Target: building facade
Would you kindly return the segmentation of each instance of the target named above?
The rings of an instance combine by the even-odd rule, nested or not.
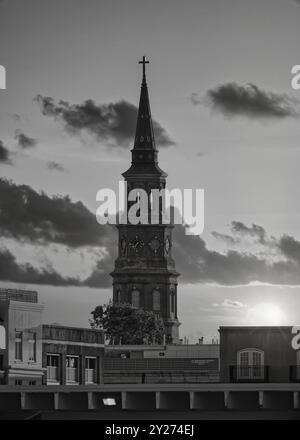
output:
[[[44,373],[42,365],[42,318],[43,306],[38,303],[37,292],[13,289],[0,289],[0,320],[1,334],[0,357],[0,383],[8,385],[38,385],[42,383]]]
[[[300,382],[300,351],[292,348],[292,340],[294,336],[291,326],[282,326],[280,327],[220,327],[219,331],[220,335],[220,378],[221,382],[266,382],[275,383]]]
[[[106,346],[105,350],[104,365],[104,381],[106,384],[121,383],[151,384],[184,383],[210,383],[219,382],[219,345],[215,344],[203,344],[173,345],[155,345],[157,346],[146,345]]]
[[[52,325],[43,325],[43,366],[45,370],[44,383],[48,385],[91,385],[103,383],[103,364],[102,362],[104,354],[104,336],[102,331],[85,328],[80,328]]]
[[[132,162],[130,168],[123,174],[127,187],[127,194],[135,190],[135,201],[129,200],[127,206],[127,213],[138,200],[140,203],[139,208],[141,220],[138,224],[118,224],[118,255],[112,275],[113,279],[113,302],[118,303],[130,303],[135,307],[153,311],[161,316],[164,322],[167,343],[179,343],[179,323],[177,313],[177,279],[179,275],[175,268],[175,264],[172,255],[172,225],[162,223],[162,197],[158,197],[156,221],[151,223],[151,210],[153,206],[151,200],[151,194],[153,190],[165,190],[167,174],[161,170],[158,164],[158,152],[155,143],[146,78],[145,71],[145,56],[142,61],[143,67],[143,74],[134,146],[132,150]],[[139,195],[142,189],[147,195],[147,201],[145,205]],[[146,216],[146,221],[142,220],[142,216]]]

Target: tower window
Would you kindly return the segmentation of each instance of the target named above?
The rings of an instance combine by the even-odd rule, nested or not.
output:
[[[28,341],[29,349],[29,361],[35,362],[36,360],[36,333],[31,333],[30,332]]]
[[[153,293],[153,310],[156,311],[160,311],[160,292],[158,290],[154,290]]]
[[[134,289],[131,294],[132,300],[132,306],[138,308],[140,307],[140,292],[138,290]]]
[[[22,348],[23,344],[22,341],[23,337],[22,332],[18,331],[16,331],[15,334],[15,360],[22,361]]]

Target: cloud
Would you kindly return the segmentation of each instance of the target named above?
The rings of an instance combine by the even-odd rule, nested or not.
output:
[[[221,307],[226,309],[230,308],[237,309],[246,308],[247,306],[247,305],[242,303],[242,302],[225,298],[221,304],[215,303],[214,302],[213,307]]]
[[[211,233],[217,240],[221,240],[225,242],[230,245],[235,245],[240,242],[240,239],[236,237],[231,236],[231,235],[220,233],[216,231],[214,231]]]
[[[40,284],[40,285],[44,284],[56,286],[68,286],[70,285],[77,286],[81,284],[79,280],[75,278],[64,277],[52,269],[37,269],[28,263],[24,264],[18,264],[15,257],[11,253],[10,251],[4,248],[0,248],[0,280],[21,283]]]
[[[67,196],[49,196],[42,192],[38,192],[26,185],[18,185],[5,179],[0,179],[0,231],[2,236],[40,244],[56,243],[76,248],[86,246],[98,247],[105,246],[111,241],[113,236],[112,227],[108,225],[102,227],[97,223],[95,215],[90,212],[82,202],[74,202]]]
[[[186,236],[183,227],[178,225],[174,230],[174,235],[173,256],[176,262],[177,268],[182,275],[180,280],[185,283],[208,283],[217,284],[225,286],[244,285],[255,282],[285,285],[300,285],[300,242],[290,237],[283,236],[278,240],[272,238],[271,245],[277,249],[277,259],[275,262],[270,252],[270,241],[264,240],[265,251],[262,255],[240,250],[234,250],[230,249],[223,253],[208,249],[204,240],[198,236]],[[252,231],[251,226],[248,230]]]
[[[202,104],[205,101],[215,110],[220,112],[224,115],[229,117],[242,116],[252,119],[260,119],[264,118],[275,119],[281,119],[298,116],[298,111],[297,107],[300,102],[285,94],[280,94],[262,90],[257,86],[250,83],[245,86],[232,82],[220,85],[212,89],[208,90],[205,100],[201,100],[196,94],[193,94],[191,99],[194,105]]]
[[[203,103],[203,99],[200,98],[198,94],[194,92],[191,96],[190,99],[193,105],[198,105]]]
[[[111,283],[109,272],[106,265],[106,260],[104,260],[103,268],[101,271],[101,262],[98,263],[97,266],[89,277],[83,280],[73,277],[67,277],[60,274],[51,267],[41,268],[36,268],[29,263],[21,264],[17,262],[15,256],[7,249],[2,247],[0,250],[0,280],[5,281],[21,283],[42,285],[61,286],[76,286],[99,287],[108,287]]]
[[[264,228],[258,225],[254,224],[253,223],[251,227],[248,227],[244,224],[242,222],[234,221],[231,224],[231,228],[232,232],[238,235],[250,236],[251,237],[257,240],[259,243],[264,244],[266,243],[267,236],[266,232]]]
[[[299,264],[300,266],[300,241],[299,241],[292,237],[287,235],[283,235],[280,239],[277,244],[278,248],[283,255],[287,258]]]
[[[56,162],[52,161],[48,162],[47,163],[47,168],[52,171],[64,172],[68,171],[63,166]]]
[[[23,133],[19,130],[16,130],[15,133],[15,139],[17,140],[18,144],[18,146],[24,149],[29,148],[35,147],[37,144],[37,140],[34,138],[28,136]]]
[[[43,114],[61,122],[67,132],[76,135],[86,132],[94,136],[99,140],[106,142],[111,145],[126,148],[133,142],[136,128],[137,111],[137,107],[127,101],[123,100],[114,103],[104,104],[97,104],[92,100],[87,100],[81,104],[71,104],[62,100],[55,104],[54,98],[37,95],[35,100],[39,105]],[[174,143],[168,135],[166,131],[158,122],[154,120],[153,127],[157,144],[162,147],[174,145]]]
[[[7,148],[6,148],[1,140],[0,141],[0,163],[11,164],[12,164],[10,157],[10,153]]]
[[[221,240],[225,242],[229,245],[236,245],[240,243],[244,240],[249,240],[253,243],[264,245],[273,245],[273,237],[268,237],[265,229],[259,225],[253,224],[249,227],[244,224],[244,223],[236,221],[232,221],[230,225],[231,235],[220,233],[216,231],[213,231],[212,234],[216,239]]]
[[[29,265],[18,265],[12,255],[7,251],[2,251],[0,264],[2,272],[1,279],[31,283],[53,283],[59,285],[84,285],[92,287],[107,287],[111,285],[110,273],[113,269],[117,251],[117,234],[115,228],[109,225],[99,226],[94,215],[80,202],[74,202],[67,196],[49,196],[42,192],[38,192],[25,185],[17,185],[4,179],[0,179],[0,234],[4,237],[43,246],[45,250],[50,243],[65,246],[71,250],[90,248],[97,255],[101,248],[101,257],[95,259],[95,267],[91,269],[90,275],[84,280],[63,277],[50,268],[36,269]],[[231,235],[214,233],[219,239],[224,239],[229,246],[233,244],[236,248],[220,252],[208,248],[206,243],[200,236],[185,235],[185,228],[178,224],[174,229],[173,244],[172,248],[177,270],[181,273],[180,282],[185,283],[216,284],[225,286],[244,285],[255,282],[285,285],[300,285],[300,241],[286,234],[279,238],[269,237],[264,228],[255,224],[248,226],[235,220],[231,225]],[[242,248],[244,238],[253,240],[263,251],[258,253],[250,250],[248,245],[245,252]],[[222,306],[239,306],[228,302]],[[274,260],[272,253],[277,253]]]

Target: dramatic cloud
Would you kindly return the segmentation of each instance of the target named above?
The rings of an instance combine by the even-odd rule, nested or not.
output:
[[[0,139],[0,163],[10,164],[12,163],[10,159],[10,154],[6,147],[4,145],[2,141]]]
[[[52,161],[47,163],[47,168],[52,171],[65,172],[66,170],[63,166],[56,162]]]
[[[278,248],[282,253],[285,257],[295,262],[300,265],[300,242],[296,240],[292,237],[287,235],[283,235],[285,236],[281,237],[277,244]]]
[[[56,196],[50,197],[44,193],[37,192],[30,187],[25,185],[17,185],[4,179],[0,179],[0,231],[2,236],[33,242],[40,244],[56,243],[65,245],[70,247],[93,246],[106,246],[111,239],[113,235],[111,226],[104,226],[100,227],[96,220],[95,215],[90,212],[82,202],[74,202],[67,196]]]
[[[267,234],[264,228],[258,225],[254,224],[253,223],[251,227],[247,227],[246,225],[241,222],[233,221],[231,224],[231,229],[234,234],[240,235],[249,236],[257,240],[259,243],[264,244],[266,243]]]
[[[37,140],[34,138],[28,136],[23,133],[19,130],[16,130],[15,134],[15,138],[17,141],[19,146],[24,149],[29,148],[35,147],[37,144]]]
[[[21,242],[42,245],[56,244],[66,246],[71,249],[95,249],[96,263],[89,276],[84,280],[63,277],[50,268],[36,269],[29,265],[18,265],[8,250],[1,251],[1,270],[0,279],[14,281],[61,285],[83,285],[93,287],[107,287],[111,285],[110,273],[113,269],[117,251],[117,234],[113,226],[99,226],[94,215],[80,202],[72,202],[68,196],[50,197],[43,193],[38,193],[28,186],[15,184],[9,181],[0,179],[0,232],[3,237],[12,238]],[[229,247],[224,253],[209,249],[204,240],[198,236],[186,235],[184,227],[180,225],[175,226],[172,249],[177,269],[181,273],[180,282],[185,283],[213,283],[225,286],[238,285],[246,285],[252,282],[289,285],[300,285],[300,242],[290,236],[285,235],[279,238],[269,237],[264,228],[254,224],[250,227],[240,222],[231,222],[231,235],[214,233],[217,239],[222,239]],[[250,245],[244,246],[245,242],[255,244],[259,251],[252,251]],[[237,306],[228,302],[225,306]],[[98,258],[98,253],[101,248],[101,257]]]
[[[62,100],[57,103],[50,97],[44,97],[38,94],[35,99],[39,105],[43,114],[51,117],[63,123],[65,130],[72,134],[78,134],[85,131],[91,134],[100,140],[114,146],[127,147],[133,142],[135,133],[137,113],[137,107],[130,103],[124,100],[115,103],[103,104],[97,104],[92,100],[87,100],[82,104],[72,105],[67,102]],[[162,147],[166,147],[174,144],[162,126],[157,121],[153,121],[154,130],[157,144]]]
[[[65,286],[72,285],[77,286],[81,284],[78,279],[68,277],[64,277],[57,273],[56,271],[47,269],[39,269],[35,268],[30,264],[18,264],[15,258],[8,249],[2,248],[0,251],[0,280],[20,283],[41,284],[46,284],[56,286]]]
[[[206,100],[213,109],[218,111],[229,117],[240,116],[245,116],[249,118],[256,119],[266,118],[281,119],[289,117],[296,117],[298,114],[297,106],[299,102],[285,94],[279,94],[262,90],[255,85],[250,83],[245,86],[233,82],[217,86],[213,89],[207,91]],[[191,98],[193,104],[197,105],[203,102],[195,93]]]
[[[214,283],[222,285],[244,285],[254,282],[259,282],[273,284],[296,285],[300,285],[300,242],[291,237],[284,236],[277,241],[272,237],[270,242],[264,237],[265,252],[261,255],[243,251],[229,249],[227,252],[223,253],[208,249],[204,240],[198,236],[186,236],[184,232],[184,228],[180,226],[176,226],[174,232],[174,250],[173,255],[176,261],[177,268],[182,275],[180,279],[182,282],[193,283]],[[277,260],[275,261],[269,253],[269,249],[271,245],[276,247],[277,253]],[[234,225],[239,224],[239,230],[247,230],[246,226],[237,222],[233,222]],[[251,227],[247,229],[251,232],[260,229]],[[260,231],[256,237],[261,237]]]
[[[105,260],[103,266],[106,270],[101,270],[101,263],[99,262],[96,268],[92,273],[91,276],[84,280],[79,280],[78,278],[70,277],[66,277],[60,274],[52,268],[35,268],[30,263],[20,264],[16,261],[16,259],[8,249],[4,248],[0,248],[0,280],[3,281],[43,285],[60,286],[76,286],[99,287],[108,287],[111,283]]]

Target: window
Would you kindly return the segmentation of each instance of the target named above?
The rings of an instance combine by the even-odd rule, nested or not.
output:
[[[85,383],[95,383],[96,381],[96,358],[92,358],[88,357],[85,360]]]
[[[15,360],[20,361],[22,361],[22,356],[23,346],[22,341],[23,337],[22,332],[18,331],[16,331],[15,334]]]
[[[159,311],[160,309],[160,292],[158,290],[154,290],[153,293],[153,310],[155,311]]]
[[[240,350],[237,354],[237,362],[238,370],[237,369],[238,376],[237,374],[238,379],[264,379],[264,353],[262,350],[254,349],[246,349],[244,350]]]
[[[4,326],[0,324],[0,349],[5,349],[6,347],[6,331]],[[1,323],[1,319],[0,317],[0,321]]]
[[[47,383],[54,383],[54,384],[59,382],[59,359],[60,359],[59,355],[57,355],[47,354]]]
[[[36,381],[34,380],[30,380],[29,382],[29,386],[35,386],[36,385]]]
[[[66,377],[67,383],[78,383],[78,357],[72,356],[67,356],[66,361]]]
[[[15,380],[15,385],[19,385],[18,386],[22,385],[22,380]]]
[[[137,289],[133,290],[131,294],[132,298],[132,306],[138,308],[140,307],[140,293]]]
[[[35,362],[36,360],[36,333],[29,333],[28,343],[29,351],[29,361]]]

